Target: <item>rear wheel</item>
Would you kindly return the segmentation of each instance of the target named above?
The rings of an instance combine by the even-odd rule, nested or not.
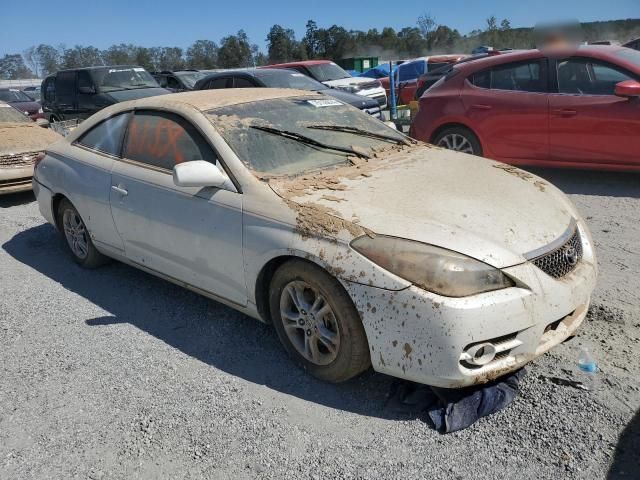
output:
[[[62,229],[67,245],[76,263],[86,268],[95,268],[105,263],[109,260],[96,249],[90,237],[90,235],[82,219],[76,209],[67,199],[63,199],[58,206],[58,224]]]
[[[287,351],[303,368],[319,379],[332,382],[340,382],[345,381],[361,373],[370,366],[369,350],[365,332],[357,311],[350,298],[338,281],[316,265],[300,260],[291,260],[280,267],[274,274],[270,289],[270,309],[273,322],[279,338]]]
[[[433,143],[438,146],[448,149],[473,155],[482,156],[482,149],[479,141],[475,134],[468,129],[463,127],[451,127],[445,129],[437,135]]]

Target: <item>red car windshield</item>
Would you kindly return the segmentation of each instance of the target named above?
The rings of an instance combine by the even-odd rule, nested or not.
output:
[[[13,89],[9,89],[7,90],[0,90],[0,100],[8,103],[19,102],[30,102],[34,100],[23,92],[19,90]]]

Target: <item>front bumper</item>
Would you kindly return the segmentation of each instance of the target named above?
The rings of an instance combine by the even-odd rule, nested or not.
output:
[[[529,262],[502,270],[516,280],[519,286],[462,298],[444,297],[413,286],[400,291],[392,291],[350,282],[344,282],[361,316],[369,342],[371,359],[374,370],[397,377],[425,384],[447,388],[458,388],[486,382],[518,369],[563,341],[575,332],[586,316],[597,274],[597,270],[591,244],[585,239],[585,253],[579,266],[572,272],[559,280],[550,277]],[[465,361],[465,349],[482,342],[491,342],[499,353],[492,361],[481,367],[474,366]]]
[[[0,168],[0,195],[14,193],[31,190],[32,184],[33,166],[25,166],[27,167],[13,168]]]

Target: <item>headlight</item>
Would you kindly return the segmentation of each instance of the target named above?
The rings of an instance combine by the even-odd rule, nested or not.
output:
[[[498,269],[470,257],[442,248],[415,241],[386,236],[363,236],[351,241],[351,247],[381,267],[428,291],[450,297],[461,297],[515,286],[514,282]]]

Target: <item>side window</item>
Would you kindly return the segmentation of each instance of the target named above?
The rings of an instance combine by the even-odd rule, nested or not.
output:
[[[235,77],[234,80],[234,88],[252,88],[256,87],[256,85],[248,79],[240,77]]]
[[[530,92],[546,92],[546,88],[547,80],[540,61],[501,65],[490,70],[491,77],[490,82],[490,88],[493,89]]]
[[[470,78],[471,83],[477,87],[482,88],[489,89],[491,86],[491,70],[485,70],[483,71],[474,73]]]
[[[130,122],[125,144],[124,153],[125,158],[163,169],[170,170],[178,163],[196,160],[205,160],[215,164],[216,160],[214,152],[201,135],[189,122],[174,114],[157,111],[137,111]]]
[[[162,88],[167,88],[168,84],[167,81],[167,77],[164,75],[160,75],[155,77],[156,80]]]
[[[406,64],[401,65],[398,67],[399,75],[399,81],[403,81],[412,80],[420,76],[424,71],[424,61],[419,61],[417,62],[410,62]]]
[[[170,76],[168,77],[167,78],[167,84],[168,88],[175,89],[181,89],[183,88],[179,81],[174,77]]]
[[[78,91],[82,87],[86,87],[93,88],[94,86],[93,80],[87,71],[78,71],[77,78]]]
[[[227,84],[229,79],[226,77],[222,77],[224,78],[216,78],[208,82],[207,87],[207,89],[216,89],[227,88]]]
[[[108,119],[100,123],[87,132],[77,140],[77,143],[86,147],[108,154],[116,156],[120,156],[123,137],[126,130],[127,123],[130,113],[123,113]]]
[[[62,98],[67,98],[75,96],[75,87],[76,71],[64,71],[56,73],[56,82],[55,89],[58,96]]]
[[[42,87],[42,93],[46,101],[51,102],[55,101],[55,78],[49,76],[45,81]]]
[[[570,94],[599,95],[614,95],[615,85],[622,81],[633,79],[630,75],[613,65],[602,62],[598,62],[585,58],[579,58],[575,57],[557,62],[558,93]]]

